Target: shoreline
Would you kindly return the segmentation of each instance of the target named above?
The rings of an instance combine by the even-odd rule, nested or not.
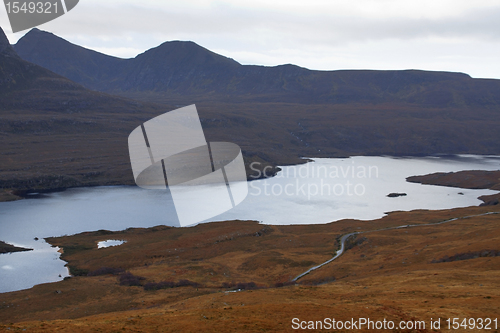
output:
[[[4,242],[0,240],[0,255],[3,254],[7,254],[11,253],[22,252],[33,251],[34,249],[18,247],[8,243]]]
[[[89,188],[105,186],[138,186],[134,183],[126,182],[121,183],[105,182],[97,184],[94,183],[90,184],[84,184],[73,186],[49,188],[32,188],[24,189],[0,188],[0,203],[5,202],[19,201],[20,200],[41,198],[45,194],[55,193],[77,188]],[[278,166],[269,164],[263,164],[264,169],[269,166],[273,169],[269,172],[270,177],[265,177],[263,172],[260,177],[252,177],[252,175],[247,175],[247,181],[249,182],[274,177],[282,169]],[[290,165],[297,165],[309,162],[309,160],[304,160]]]
[[[0,202],[6,202],[35,198],[29,194],[38,193],[41,195],[51,193],[62,192],[66,190],[75,188],[107,186],[135,186],[135,183],[129,181],[115,182],[111,180],[96,183],[82,184],[58,187],[46,187],[28,188],[20,182],[19,189],[15,189],[16,184],[9,184],[9,188],[0,188]],[[275,177],[281,171],[281,167],[287,166],[300,165],[308,163],[315,157],[302,157],[294,159],[294,163],[283,163],[277,164],[260,159],[252,156],[245,165],[247,172],[247,182]],[[331,158],[345,159],[354,157],[365,156],[369,157],[374,156],[396,158],[413,158],[440,157],[459,158],[467,155],[486,157],[496,156],[497,155],[485,154],[421,154],[393,155],[387,154],[372,155],[368,154],[362,155],[355,155],[350,155],[330,157]],[[500,190],[500,179],[496,188],[486,187],[474,187],[451,185],[443,184],[441,180],[432,176],[441,174],[440,172],[435,174],[408,176],[407,181],[417,183],[432,185],[436,185],[474,189],[487,189]],[[260,163],[260,177],[253,177],[251,171],[258,170],[249,168],[252,162]],[[262,171],[269,166],[273,169],[269,172],[270,177],[265,177]],[[481,172],[484,170],[466,170],[461,172]],[[478,198],[488,204],[489,198],[485,197],[485,200]],[[483,171],[486,172],[497,172],[495,171]],[[500,199],[495,197],[494,200]]]
[[[417,183],[424,185],[442,186],[449,187],[467,189],[489,189],[495,191],[500,191],[500,170],[496,171],[476,170],[463,170],[465,171],[443,173],[441,172],[417,176],[411,176],[406,178],[406,182]],[[484,202],[479,206],[494,206],[500,204],[500,192],[492,195],[484,195],[477,198]]]

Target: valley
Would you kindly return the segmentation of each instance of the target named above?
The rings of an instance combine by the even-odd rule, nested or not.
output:
[[[436,154],[496,154],[499,150],[498,120],[500,83],[496,80],[474,79],[460,73],[413,71],[313,71],[289,65],[273,67],[245,66],[191,42],[167,42],[132,59],[114,58],[70,43],[52,34],[34,29],[11,47],[5,37],[2,42],[1,72],[4,82],[10,82],[8,77],[16,77],[15,83],[3,84],[0,88],[0,133],[3,142],[0,163],[0,188],[14,194],[83,186],[133,184],[127,149],[127,137],[132,130],[148,119],[185,105],[196,104],[207,141],[232,141],[242,148],[249,179],[251,174],[250,163],[256,161],[264,167],[282,165],[302,163],[301,157],[335,157],[384,155],[395,156],[426,156]],[[9,200],[13,197],[3,193],[1,200]],[[50,70],[31,64],[26,60],[45,66]],[[149,81],[138,80],[146,75]]]
[[[250,164],[257,161],[261,170],[271,166],[271,177],[283,166],[305,163],[307,158],[365,156],[430,156],[462,154],[497,155],[500,150],[500,80],[471,78],[468,74],[412,70],[390,71],[349,70],[315,71],[291,65],[269,67],[244,65],[190,42],[166,42],[131,59],[120,59],[83,48],[47,32],[34,29],[12,46],[0,29],[0,201],[14,201],[35,193],[62,191],[69,188],[134,184],[128,153],[127,137],[134,128],[156,116],[192,103],[197,106],[207,141],[229,141],[242,147],[248,179],[253,179]],[[59,248],[72,276],[55,283],[40,284],[28,289],[0,294],[0,331],[137,332],[177,332],[292,331],[293,320],[320,321],[326,318],[347,321],[357,318],[413,322],[439,320],[441,328],[399,329],[403,332],[444,332],[447,318],[500,318],[500,293],[498,282],[500,255],[499,194],[480,197],[484,205],[450,209],[392,211],[382,218],[367,220],[344,219],[336,222],[289,225],[273,225],[234,219],[181,228],[160,225],[146,228],[128,228],[121,231],[97,230],[45,239]],[[500,190],[500,171],[468,170],[408,177],[409,182],[474,189]],[[108,240],[124,240],[122,245],[98,249],[97,243]],[[344,251],[338,258],[302,276],[304,272],[333,258],[343,243]],[[0,242],[0,251],[9,252],[28,250]]]

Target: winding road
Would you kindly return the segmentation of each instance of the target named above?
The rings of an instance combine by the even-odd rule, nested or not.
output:
[[[345,243],[348,238],[355,235],[388,230],[408,228],[421,226],[425,226],[438,225],[447,223],[459,220],[464,219],[481,216],[496,214],[500,214],[500,212],[489,212],[480,214],[462,217],[458,217],[443,221],[439,222],[422,224],[411,224],[393,227],[358,232],[354,232],[343,235],[340,240],[341,245],[340,249],[336,252],[335,256],[325,262],[311,268],[292,279],[292,281],[296,281],[306,275],[313,271],[318,269],[330,263],[341,256],[345,250]]]

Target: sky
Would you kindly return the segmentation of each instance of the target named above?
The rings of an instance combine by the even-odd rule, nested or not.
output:
[[[175,40],[190,40],[212,51],[234,59],[240,63],[270,66],[290,63],[315,70],[368,69],[389,70],[414,69],[463,72],[477,78],[500,78],[500,0],[365,0],[234,0],[230,1],[192,0],[175,1],[149,0],[80,0],[79,4],[65,15],[38,28],[55,34],[73,43],[108,54],[124,58],[131,58],[166,41]],[[0,9],[0,24],[12,44],[28,31],[13,34],[4,9]]]

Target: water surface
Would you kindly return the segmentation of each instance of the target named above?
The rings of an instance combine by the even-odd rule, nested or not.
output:
[[[356,157],[344,159],[318,159],[303,165],[283,167],[281,172],[274,178],[249,182],[249,196],[234,209],[206,221],[241,220],[255,220],[268,224],[295,224],[326,223],[346,218],[367,220],[379,218],[389,211],[421,209],[442,209],[480,205],[479,196],[497,193],[490,190],[471,190],[409,183],[405,181],[407,176],[466,170],[500,170],[500,157],[469,156],[412,158],[370,157]],[[116,186],[72,189],[62,192],[33,196],[40,198],[0,203],[0,240],[22,247],[33,248],[34,251],[0,255],[0,292],[29,288],[36,284],[61,280],[68,272],[57,251],[44,241],[44,237],[59,236],[103,229],[116,231],[132,227],[149,227],[159,225],[179,226],[172,199],[167,191],[145,190],[134,186]],[[388,198],[388,193],[407,193],[404,197]]]

